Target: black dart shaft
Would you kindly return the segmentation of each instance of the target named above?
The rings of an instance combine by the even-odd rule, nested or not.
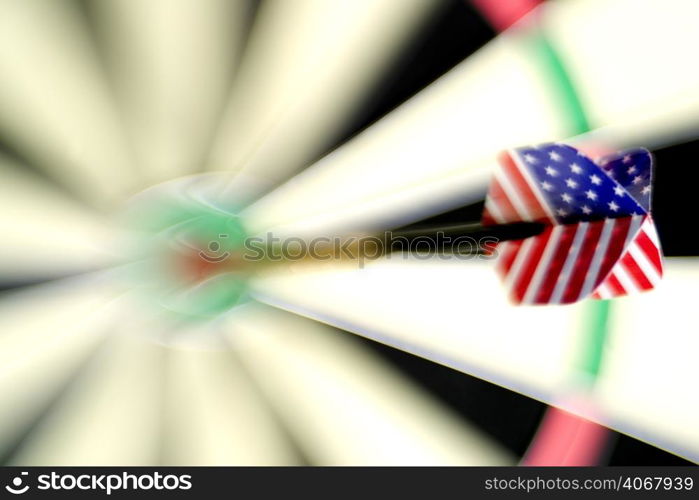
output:
[[[437,249],[443,251],[453,251],[457,246],[460,252],[464,251],[464,243],[482,243],[475,246],[474,251],[484,249],[485,244],[492,244],[502,241],[528,238],[539,234],[544,230],[545,224],[534,222],[520,222],[508,224],[487,226],[478,223],[427,226],[390,231],[384,236],[385,248],[390,251],[406,251],[414,248],[418,248],[421,243],[425,246],[430,245],[436,245]]]

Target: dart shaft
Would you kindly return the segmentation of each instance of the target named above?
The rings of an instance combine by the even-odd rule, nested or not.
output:
[[[439,242],[438,249],[446,251],[461,247],[465,241],[482,241],[488,245],[502,241],[527,238],[540,234],[544,229],[544,224],[533,222],[518,222],[512,224],[485,226],[479,223],[460,224],[439,226],[428,226],[409,229],[396,230],[388,233],[393,241],[387,241],[387,247],[393,251],[400,250],[402,242],[407,241],[411,243],[422,241]]]
[[[264,242],[260,238],[257,246],[246,246],[246,250],[212,258],[202,252],[198,253],[199,266],[198,271],[202,276],[234,271],[250,273],[280,266],[299,265],[321,265],[325,263],[358,263],[361,268],[366,262],[396,253],[408,254],[457,255],[463,256],[489,254],[494,246],[501,241],[531,237],[543,231],[544,225],[537,223],[519,223],[495,226],[486,226],[474,223],[453,225],[406,228],[380,233],[331,238],[322,237],[302,242],[297,238],[292,246],[288,241]]]

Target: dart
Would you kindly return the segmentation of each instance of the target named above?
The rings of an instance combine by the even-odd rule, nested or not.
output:
[[[243,222],[236,215],[223,212],[203,214],[185,211],[188,218],[197,223],[176,225],[176,234],[169,235],[180,242],[186,241],[180,267],[191,274],[190,281],[200,282],[216,275],[237,273],[238,278],[271,266],[330,261],[357,261],[362,268],[366,261],[395,253],[422,253],[426,251],[447,254],[470,255],[477,254],[496,257],[496,270],[503,280],[512,300],[519,304],[569,304],[588,297],[602,299],[653,289],[662,276],[661,252],[650,209],[654,163],[648,150],[637,149],[603,157],[596,163],[573,147],[561,144],[547,144],[537,147],[517,148],[501,154],[486,198],[481,222],[446,225],[413,224],[382,233],[370,233],[341,238],[320,237],[306,241],[296,238],[297,249],[292,252],[287,241],[276,242],[247,237]]]
[[[145,237],[149,242],[142,243],[144,250],[157,260],[171,263],[162,272],[187,275],[188,281],[199,282],[221,274],[237,273],[240,277],[273,267],[303,263],[313,265],[329,261],[358,263],[360,268],[368,261],[394,254],[436,254],[470,256],[494,256],[493,247],[501,242],[532,237],[543,232],[547,225],[537,221],[519,221],[496,225],[488,225],[477,222],[447,225],[435,224],[414,224],[382,232],[366,233],[332,237],[320,236],[306,240],[296,237],[282,240],[269,235],[254,237],[248,236],[244,227],[244,220],[234,213],[214,209],[209,206],[187,207],[183,201],[174,199],[160,207],[162,200],[150,204],[150,212],[167,212],[169,216],[162,218],[156,215],[154,221],[155,225],[149,228]]]
[[[248,237],[243,219],[234,214],[205,205],[180,209],[181,215],[172,220],[172,210],[168,211],[167,224],[176,223],[166,233],[167,249],[172,248],[169,240],[181,243],[173,248],[178,256],[175,266],[187,282],[200,283],[217,276],[229,276],[228,286],[221,293],[233,299],[223,304],[231,305],[239,300],[247,276],[271,267],[302,263],[313,265],[329,261],[358,262],[360,269],[368,261],[395,253],[422,254],[480,255],[496,259],[495,268],[503,280],[512,300],[519,304],[569,304],[588,297],[602,299],[653,289],[662,276],[661,252],[650,209],[654,163],[648,150],[637,149],[603,157],[596,163],[573,147],[561,144],[546,144],[538,147],[517,148],[501,154],[486,198],[481,222],[446,225],[416,223],[380,233],[369,233],[340,237],[292,238],[265,241],[263,237]]]
[[[547,226],[539,236],[499,244],[500,254],[496,266],[515,303],[560,304],[572,303],[590,296],[600,299],[653,289],[663,275],[660,245],[650,212],[653,166],[651,154],[645,149],[631,150],[601,158],[597,164],[573,147],[560,144],[548,144],[537,147],[519,148],[502,154],[485,202],[483,222],[486,226],[524,221],[539,221]]]

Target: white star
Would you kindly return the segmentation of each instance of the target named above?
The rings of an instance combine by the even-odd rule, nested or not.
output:
[[[625,192],[623,188],[620,186],[618,185],[614,187],[614,191],[615,195],[619,196],[623,196]]]
[[[571,171],[576,174],[580,174],[582,172],[582,168],[576,163],[573,163],[569,165]]]
[[[644,186],[641,192],[646,195],[650,193],[651,189],[650,183],[649,185]]]
[[[643,180],[642,176],[638,175],[634,177],[633,181],[632,181],[634,185],[637,184],[639,184]]]
[[[585,205],[581,207],[582,212],[586,214],[590,214],[592,212],[591,208],[586,205]]]
[[[631,161],[631,156],[629,155],[625,155],[622,160],[623,163],[626,164],[630,163]]]
[[[566,210],[562,209],[558,209],[556,212],[559,216],[564,217],[569,214],[568,213]]]
[[[547,166],[545,169],[547,175],[554,177],[558,175],[558,174],[557,170],[550,166]]]
[[[551,184],[546,181],[545,181],[541,183],[541,187],[545,190],[547,191],[551,191],[553,188],[552,184]]]
[[[618,205],[613,201],[612,201],[608,203],[609,209],[615,212],[619,209],[619,205]]]
[[[627,169],[627,174],[631,175],[632,174],[636,172],[637,170],[635,166],[632,166]]]
[[[561,196],[561,197],[566,203],[570,203],[573,199],[568,193],[563,193]]]
[[[592,200],[596,200],[597,198],[597,193],[591,189],[585,192],[587,198]]]
[[[602,183],[602,179],[598,176],[594,174],[589,177],[591,182],[595,185],[599,185]]]
[[[550,152],[549,153],[549,157],[551,160],[558,161],[559,161],[563,158],[557,152],[553,151],[552,151]]]
[[[570,178],[569,178],[565,180],[567,186],[574,189],[578,186],[578,183],[574,180]]]
[[[526,154],[525,153],[524,158],[527,163],[533,164],[538,163],[538,161],[536,157],[530,154]]]

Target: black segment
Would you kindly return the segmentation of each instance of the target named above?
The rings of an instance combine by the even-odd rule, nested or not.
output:
[[[652,205],[652,213],[656,223],[664,255],[669,256],[692,256],[699,255],[699,237],[697,233],[697,210],[689,204],[697,200],[696,188],[699,184],[699,139],[689,142],[671,146],[653,151],[655,159],[655,178]]]

